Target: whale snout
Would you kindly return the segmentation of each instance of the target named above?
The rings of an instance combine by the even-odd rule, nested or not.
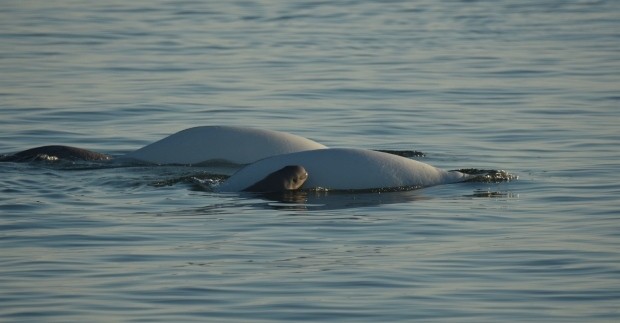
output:
[[[286,172],[290,172],[288,177],[284,175],[285,181],[285,185],[286,190],[295,190],[300,188],[304,184],[308,177],[308,174],[304,167],[297,165],[287,166],[283,168]]]
[[[308,174],[304,167],[299,165],[288,165],[268,175],[260,181],[244,189],[243,191],[260,192],[280,192],[299,189],[304,184],[308,177]]]

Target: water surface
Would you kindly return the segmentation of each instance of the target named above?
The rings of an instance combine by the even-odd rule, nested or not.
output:
[[[162,321],[269,321],[612,322],[620,319],[620,237],[619,166],[620,4],[616,1],[281,1],[235,1],[219,3],[188,1],[109,1],[100,2],[60,1],[4,1],[0,16],[0,154],[46,144],[68,144],[120,156],[179,130],[199,125],[241,125],[292,132],[330,146],[423,151],[427,156],[415,158],[442,168],[505,169],[520,179],[502,183],[464,183],[396,193],[311,193],[282,201],[253,195],[219,194],[203,190],[194,182],[175,179],[204,175],[204,168],[179,166],[89,167],[62,168],[55,165],[0,163],[0,318],[4,321]]]

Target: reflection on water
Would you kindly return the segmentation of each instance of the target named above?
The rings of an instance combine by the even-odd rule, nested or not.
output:
[[[387,192],[350,192],[316,191],[294,191],[296,192],[274,193],[255,193],[247,196],[266,200],[266,202],[259,204],[265,207],[284,210],[330,210],[376,206],[393,203],[405,203],[430,198],[413,191]]]

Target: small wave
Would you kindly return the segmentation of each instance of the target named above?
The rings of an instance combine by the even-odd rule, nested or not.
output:
[[[228,176],[216,174],[206,172],[204,173],[187,175],[159,180],[151,184],[156,187],[172,186],[178,184],[185,184],[190,185],[192,190],[203,191],[214,191],[215,186],[216,187],[228,178]]]
[[[412,150],[376,150],[374,151],[382,152],[395,155],[409,158],[414,157],[424,157],[427,155],[426,154],[420,151]]]
[[[463,195],[466,196],[480,198],[503,198],[510,197],[511,193],[505,192],[486,190],[476,190],[470,195]]]
[[[466,181],[471,182],[476,182],[491,183],[506,182],[518,179],[518,176],[510,173],[504,170],[489,170],[483,169],[469,168],[467,169],[458,169],[459,172],[470,175],[474,176],[470,179]]]

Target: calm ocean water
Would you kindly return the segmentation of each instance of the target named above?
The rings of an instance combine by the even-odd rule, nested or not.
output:
[[[0,163],[0,322],[338,321],[365,322],[408,321],[433,322],[617,322],[620,318],[620,129],[620,2],[588,0],[410,1],[189,1],[2,1],[0,13],[0,154],[46,144],[65,144],[121,155],[185,128],[202,125],[241,125],[292,132],[334,147],[417,150],[427,154],[417,159],[444,168],[504,169],[520,178],[502,183],[460,183],[407,192],[352,194],[308,194],[290,202],[237,194],[217,194],[203,190],[188,178],[208,171],[199,167],[59,167],[55,165]]]

